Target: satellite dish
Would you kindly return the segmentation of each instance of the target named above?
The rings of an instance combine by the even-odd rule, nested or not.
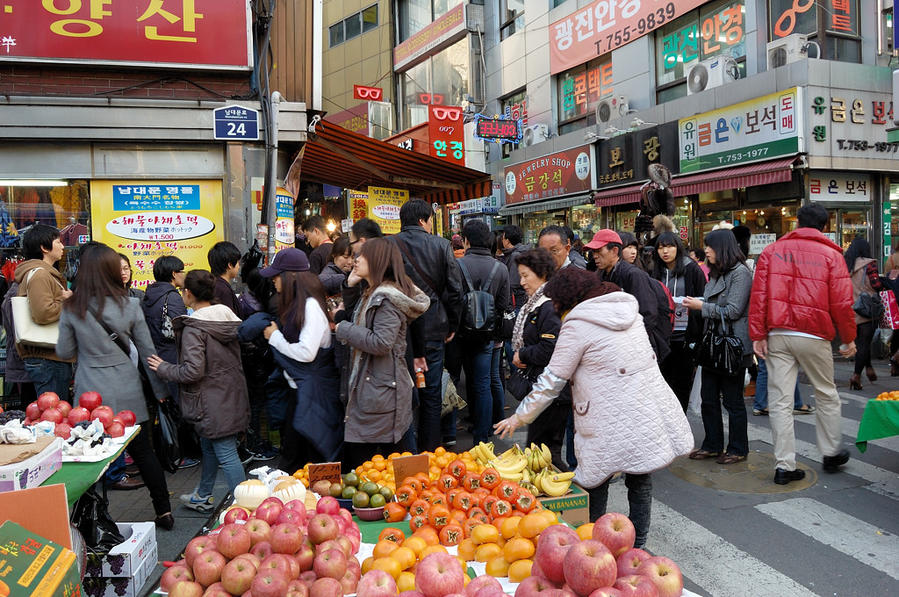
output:
[[[689,90],[693,93],[697,93],[705,90],[708,84],[709,76],[708,68],[703,64],[699,63],[692,67],[689,72],[687,84]]]

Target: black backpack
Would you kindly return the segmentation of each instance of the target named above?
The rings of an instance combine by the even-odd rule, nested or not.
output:
[[[499,262],[494,262],[491,272],[482,288],[475,288],[468,271],[463,261],[459,259],[458,263],[469,290],[463,298],[463,313],[460,327],[461,331],[468,333],[485,333],[495,331],[497,321],[494,297],[489,291],[493,278],[500,266]]]

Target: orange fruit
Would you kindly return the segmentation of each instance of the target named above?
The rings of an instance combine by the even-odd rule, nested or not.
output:
[[[594,523],[585,523],[578,527],[576,531],[579,537],[582,541],[587,540],[591,540]]]
[[[533,561],[529,559],[522,559],[510,564],[507,572],[510,582],[517,583],[522,581],[531,575],[531,570],[533,563]]]
[[[439,536],[436,530],[432,527],[428,525],[420,528],[413,533],[413,536],[417,536],[422,537],[425,541],[427,545],[431,546],[439,544]]]
[[[525,538],[531,539],[540,534],[546,527],[550,526],[546,516],[539,512],[533,512],[528,514],[523,517],[517,527],[518,534]]]
[[[509,564],[518,560],[531,558],[535,552],[535,547],[532,541],[526,538],[520,537],[514,537],[507,542],[503,548],[504,557]]]
[[[430,545],[422,551],[420,555],[420,559],[423,560],[429,555],[433,553],[448,553],[446,548],[443,546],[438,544],[436,545]]]
[[[375,559],[372,565],[372,570],[381,570],[386,572],[391,575],[395,579],[397,579],[402,571],[402,567],[398,561],[389,557],[383,557]]]
[[[388,557],[389,557],[398,561],[402,570],[407,570],[415,564],[417,560],[417,554],[412,549],[402,546],[391,552]]]
[[[361,570],[363,575],[370,570],[375,559],[375,558],[370,556],[364,559],[361,565]]]
[[[458,555],[467,561],[471,561],[475,559],[475,551],[477,547],[471,539],[472,538],[466,538],[458,544]]]
[[[476,545],[486,544],[487,543],[496,543],[500,538],[498,529],[494,526],[490,524],[481,524],[473,528],[470,537]]]
[[[403,542],[402,546],[408,548],[414,552],[418,557],[422,552],[428,545],[424,538],[419,535],[412,535]]]
[[[518,527],[523,517],[519,516],[511,516],[502,521],[500,531],[502,538],[509,539],[516,535],[518,531]]]
[[[542,515],[549,525],[551,525],[559,523],[559,520],[555,512],[545,509],[537,511],[537,513]]]
[[[486,563],[486,573],[491,576],[498,577],[506,577],[508,574],[509,564],[503,556],[497,556]]]
[[[373,557],[377,559],[386,557],[398,548],[398,544],[392,541],[386,540],[380,540],[375,546],[373,550]]]
[[[479,562],[486,563],[498,557],[503,555],[503,549],[495,543],[485,543],[477,547],[475,551],[475,560]]]
[[[396,581],[397,587],[400,592],[409,591],[415,590],[415,574],[411,572],[407,571],[402,571]]]

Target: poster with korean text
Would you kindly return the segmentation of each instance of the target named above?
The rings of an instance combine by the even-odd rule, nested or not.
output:
[[[368,217],[378,223],[384,234],[395,234],[400,232],[401,228],[399,214],[401,206],[410,199],[408,190],[391,188],[386,188],[369,186],[367,199]]]

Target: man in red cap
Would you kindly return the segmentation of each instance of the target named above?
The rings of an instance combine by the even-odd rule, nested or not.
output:
[[[634,296],[638,300],[639,311],[643,318],[645,327],[659,363],[663,361],[670,351],[668,342],[672,328],[668,313],[668,299],[659,283],[651,278],[647,273],[620,258],[620,253],[623,243],[616,231],[609,229],[600,229],[589,243],[584,246],[593,250],[593,258],[597,268],[597,272],[601,279],[618,285],[624,291]]]

